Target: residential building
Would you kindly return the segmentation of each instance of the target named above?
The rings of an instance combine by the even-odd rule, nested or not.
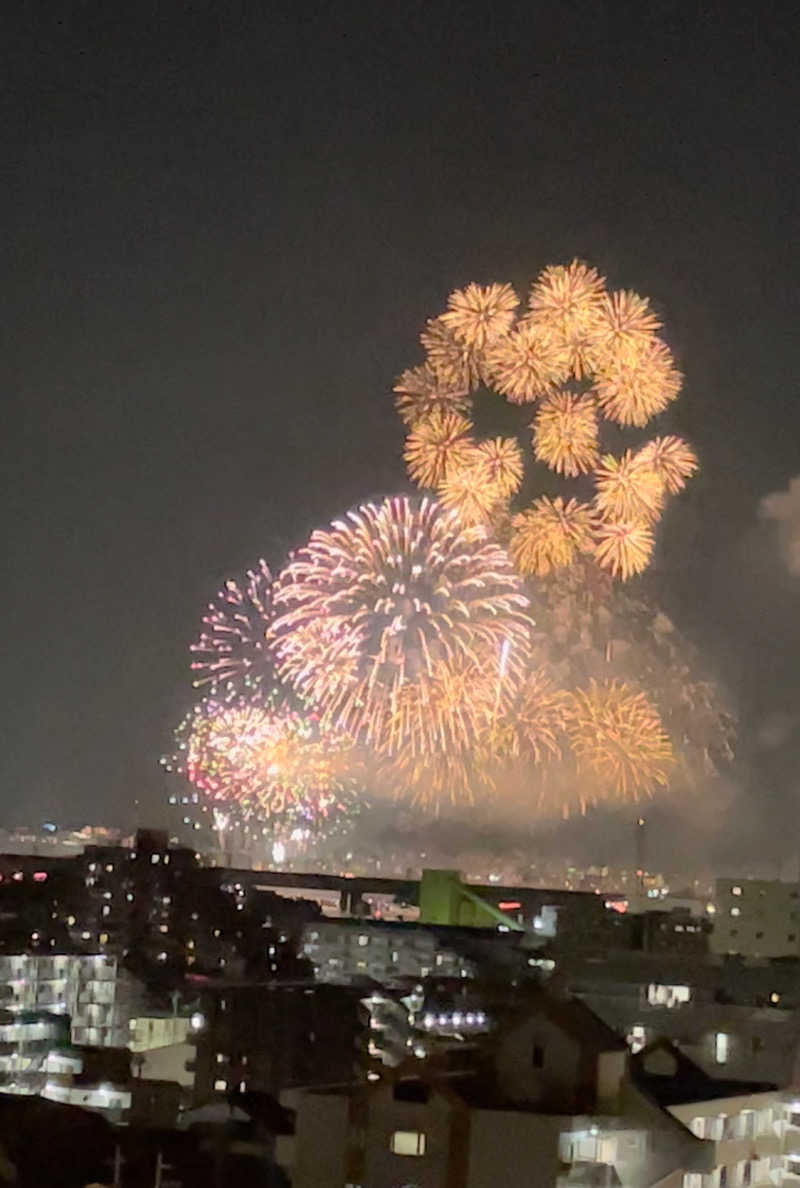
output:
[[[382,1080],[356,1088],[322,1089],[295,1095],[296,1125],[294,1138],[278,1139],[278,1159],[291,1175],[294,1188],[342,1188],[351,1183],[386,1188],[407,1184],[427,1188],[488,1188],[506,1179],[515,1185],[560,1188],[623,1183],[638,1188],[657,1184],[680,1188],[684,1174],[712,1175],[714,1152],[691,1129],[640,1091],[630,1076],[625,1045],[580,1002],[541,995],[456,1068],[447,1062],[399,1068]]]
[[[711,951],[721,955],[734,954],[757,958],[800,957],[800,884],[765,880],[726,879],[716,879],[714,926],[711,936]]]

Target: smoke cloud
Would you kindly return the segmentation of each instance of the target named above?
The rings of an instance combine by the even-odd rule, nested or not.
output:
[[[760,514],[762,518],[777,522],[779,542],[783,560],[789,572],[796,576],[800,576],[800,476],[791,479],[787,490],[771,493],[762,498],[760,505]]]

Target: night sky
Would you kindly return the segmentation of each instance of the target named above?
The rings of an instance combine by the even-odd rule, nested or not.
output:
[[[352,3],[331,4],[11,5],[4,15],[2,54],[2,465],[5,572],[0,823],[89,820],[120,824],[164,818],[165,783],[156,763],[190,698],[186,651],[202,607],[222,579],[262,556],[274,565],[316,525],[362,499],[405,488],[401,431],[389,398],[394,375],[420,357],[416,334],[455,286],[508,279],[524,290],[541,266],[581,256],[602,269],[612,285],[651,295],[687,379],[674,421],[700,451],[703,473],[669,511],[660,539],[656,581],[663,604],[738,700],[743,720],[739,763],[713,803],[699,807],[700,830],[687,805],[657,811],[666,859],[700,838],[720,864],[760,859],[784,863],[800,853],[796,808],[800,751],[800,580],[788,554],[794,505],[780,504],[780,526],[760,515],[760,501],[800,473],[797,109],[798,28],[790,6],[720,4]],[[586,853],[613,859],[621,825],[594,822]]]

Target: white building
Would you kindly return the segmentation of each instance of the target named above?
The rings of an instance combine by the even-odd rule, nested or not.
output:
[[[67,1040],[73,1044],[100,1047],[124,1047],[129,1043],[131,1017],[137,1014],[141,995],[139,983],[120,966],[116,958],[101,954],[90,956],[68,955],[24,955],[0,955],[0,1087],[5,1091],[24,1093],[39,1092],[46,1079],[45,1063],[51,1048]],[[64,1018],[64,1026],[59,1026],[59,1015]]]

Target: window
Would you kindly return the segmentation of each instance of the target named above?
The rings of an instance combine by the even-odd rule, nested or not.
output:
[[[539,1069],[544,1068],[544,1050],[542,1046],[534,1043],[532,1055],[532,1064],[534,1068]]]
[[[732,917],[736,917],[740,916],[740,908],[736,907],[732,907],[730,910],[730,914]]]
[[[714,1051],[715,1061],[719,1064],[723,1064],[727,1063],[729,1050],[729,1036],[723,1032],[716,1032],[714,1038]]]
[[[763,939],[764,934],[763,931],[760,931],[755,934],[756,939]]]
[[[737,885],[731,887],[731,894],[735,896],[742,896],[742,890],[741,886],[735,886]]]
[[[795,942],[796,940],[796,934],[792,933],[787,935],[787,941],[790,942]]]
[[[227,1088],[227,1081],[223,1079],[219,1079],[214,1081],[214,1087],[215,1091],[224,1092]]]
[[[361,934],[358,938],[358,945],[363,948],[369,944],[369,938],[366,934]]]
[[[413,1131],[396,1131],[391,1135],[390,1144],[390,1149],[394,1154],[406,1156],[421,1156],[425,1154],[426,1144],[426,1137],[424,1133]]]

